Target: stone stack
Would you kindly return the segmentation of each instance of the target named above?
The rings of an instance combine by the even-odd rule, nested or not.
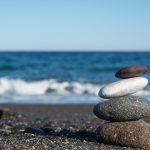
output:
[[[112,83],[100,89],[99,94],[100,97],[106,99],[110,99],[96,105],[93,110],[94,114],[99,118],[108,121],[99,127],[98,128],[96,132],[97,138],[100,142],[102,139],[104,143],[119,145],[128,147],[145,148],[150,147],[150,124],[149,124],[142,120],[140,119],[150,116],[150,101],[146,100],[146,99],[131,95],[131,94],[135,93],[144,88],[148,85],[148,81],[145,77],[141,77],[149,70],[146,67],[142,66],[129,66],[118,71],[115,75],[117,78],[121,78],[122,80]]]

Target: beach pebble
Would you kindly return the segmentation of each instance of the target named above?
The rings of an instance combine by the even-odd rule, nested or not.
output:
[[[134,77],[136,78],[131,78],[122,80],[109,84],[106,86],[100,89],[99,93],[98,93],[100,97],[107,99],[112,98],[128,95],[139,91],[140,90],[141,90],[147,86],[148,82],[148,80],[146,78],[142,77]]]
[[[106,123],[102,125],[96,130],[96,134],[97,140],[101,142],[102,141],[105,143],[123,146],[128,147],[141,148],[145,148],[150,147],[150,124],[147,123],[142,120],[137,120],[139,121],[120,122]]]
[[[130,78],[134,77],[143,76],[147,71],[148,73],[148,68],[144,66],[136,65],[132,65],[134,66],[129,66],[121,69],[114,75],[119,78],[124,78],[122,79],[126,78]]]
[[[93,110],[94,114],[99,118],[104,120],[113,121],[122,121],[137,120],[141,118],[144,118],[150,116],[150,101],[136,96],[124,96],[126,97],[114,98],[113,99],[106,101],[102,102],[96,105]]]

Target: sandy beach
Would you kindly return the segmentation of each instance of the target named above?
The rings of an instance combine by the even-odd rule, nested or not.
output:
[[[8,150],[18,150],[22,149],[27,150],[35,150],[48,149],[61,150],[72,149],[76,150],[80,149],[85,150],[120,150],[133,149],[124,147],[109,145],[102,142],[100,143],[96,141],[95,131],[98,126],[105,122],[99,119],[94,116],[92,110],[94,105],[31,105],[9,104],[0,104],[0,110],[4,110],[1,112],[0,131],[0,149]]]

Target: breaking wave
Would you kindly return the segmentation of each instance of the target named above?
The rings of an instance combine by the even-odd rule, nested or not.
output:
[[[76,94],[81,95],[86,94],[93,95],[97,95],[97,94],[99,90],[103,85],[94,84],[90,83],[86,83],[76,82],[74,81],[70,82],[66,81],[60,82],[55,79],[44,80],[36,81],[26,81],[22,79],[16,79],[4,78],[0,78],[0,93],[1,95],[5,94],[9,94],[28,95],[44,95],[48,93],[65,94]],[[150,96],[150,92],[149,87],[145,90],[141,91],[136,94],[138,95],[143,95]]]
[[[71,82],[66,81],[60,82],[54,79],[45,80],[35,81],[26,81],[22,79],[14,79],[4,78],[0,78],[0,95],[7,94],[26,95],[44,95],[48,93],[67,94],[77,94],[79,95],[84,94],[97,95],[98,91],[100,87],[99,85],[91,84],[92,83],[87,83]]]

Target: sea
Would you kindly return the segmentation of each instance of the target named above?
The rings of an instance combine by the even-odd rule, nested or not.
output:
[[[150,68],[150,52],[115,52],[109,51],[111,52],[0,52],[0,103],[30,104],[94,104],[104,100],[98,97],[98,92],[100,88],[112,82],[120,80],[115,77],[115,73],[121,68],[131,65],[144,65]],[[150,99],[150,84],[145,89],[135,94],[136,95],[141,96],[145,98]],[[150,78],[150,74],[148,72],[144,77]]]

